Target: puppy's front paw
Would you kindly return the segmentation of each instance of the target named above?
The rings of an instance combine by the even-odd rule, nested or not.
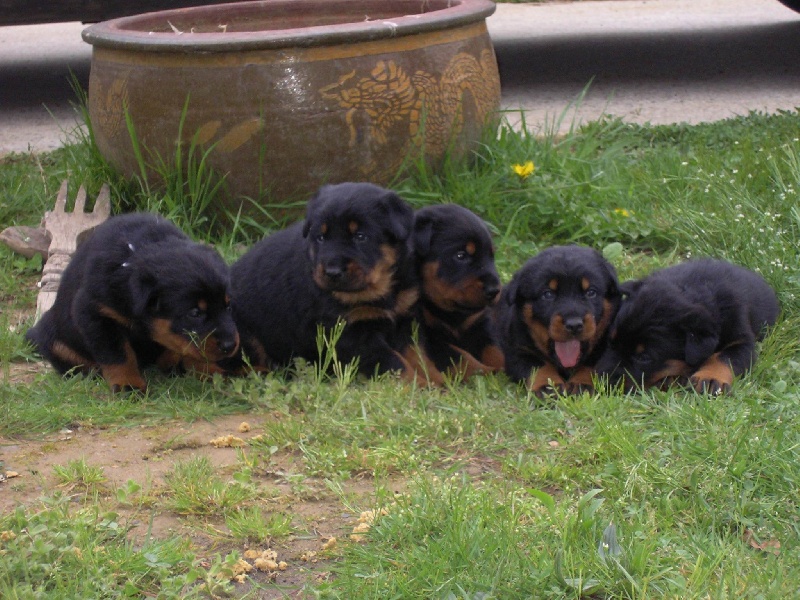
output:
[[[125,364],[119,365],[101,365],[101,372],[103,377],[114,393],[129,391],[136,391],[145,392],[147,387],[146,383],[140,372],[136,369],[134,369]]]
[[[536,397],[541,399],[548,398],[561,394],[565,394],[566,390],[564,384],[547,384],[536,387],[531,386],[530,388]]]
[[[593,370],[586,366],[579,366],[570,377],[566,384],[566,392],[573,395],[577,395],[586,392],[591,394],[594,393]]]
[[[590,383],[580,382],[581,381],[576,382],[572,380],[567,382],[565,389],[566,393],[573,395],[577,395],[581,394],[585,392],[591,394],[593,394],[595,390],[594,386]]]
[[[711,378],[704,378],[693,375],[690,379],[691,384],[698,393],[713,395],[722,395],[730,392],[732,386],[728,383]]]
[[[730,365],[726,362],[720,359],[719,354],[715,354],[705,362],[706,363],[689,378],[691,384],[697,392],[714,395],[718,395],[730,392],[733,381],[733,373]]]
[[[557,393],[566,393],[566,383],[553,365],[547,363],[537,370],[529,380],[529,388],[537,397],[541,398],[554,395]]]

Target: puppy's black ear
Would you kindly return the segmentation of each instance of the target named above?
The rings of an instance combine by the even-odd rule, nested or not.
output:
[[[414,224],[413,242],[415,251],[418,256],[427,256],[430,251],[430,246],[434,228],[433,217],[430,212],[424,211],[420,211],[415,215]]]
[[[719,324],[704,307],[696,306],[686,313],[681,322],[681,326],[685,334],[685,359],[688,364],[694,367],[698,367],[703,363],[716,351],[719,344],[720,336]]]
[[[322,186],[307,203],[306,210],[306,215],[302,230],[302,234],[304,238],[307,237],[311,227],[325,202],[326,190],[329,186]]]
[[[412,229],[414,225],[414,217],[413,210],[410,205],[397,194],[391,190],[387,190],[385,194],[380,198],[380,205],[386,214],[387,220],[385,230],[389,232],[397,241],[406,241],[411,235]]]
[[[129,282],[129,289],[132,302],[131,308],[135,317],[142,317],[148,310],[158,304],[158,299],[156,294],[157,280],[156,275],[148,269],[138,269],[133,272]]]
[[[629,299],[636,294],[642,285],[642,280],[630,280],[620,283],[618,287],[621,295],[622,295],[623,299]]]
[[[598,258],[606,275],[607,283],[606,298],[616,298],[621,296],[621,293],[618,279],[616,271],[613,265],[598,252]]]
[[[509,306],[513,306],[517,301],[519,290],[519,279],[516,275],[512,277],[510,282],[503,287],[502,296],[506,302]]]

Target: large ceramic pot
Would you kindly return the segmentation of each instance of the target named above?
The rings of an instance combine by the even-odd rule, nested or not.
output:
[[[479,140],[499,106],[500,86],[495,56],[484,20],[496,9],[490,0],[265,0],[155,12],[103,22],[84,29],[83,39],[93,45],[89,93],[89,113],[97,145],[109,162],[127,176],[140,172],[129,132],[131,123],[146,161],[173,160],[179,143],[184,155],[193,142],[209,152],[208,163],[228,179],[223,209],[238,210],[243,195],[266,205],[305,197],[323,183],[358,180],[387,184],[408,159],[423,156],[434,164],[448,152],[462,154]]]

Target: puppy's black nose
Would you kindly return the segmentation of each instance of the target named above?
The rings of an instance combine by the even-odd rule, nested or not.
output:
[[[567,331],[572,334],[576,335],[581,333],[583,329],[583,322],[582,318],[576,317],[572,317],[564,320],[564,326]]]
[[[332,280],[337,280],[341,278],[343,274],[343,269],[338,265],[325,265],[324,272],[326,277]]]
[[[236,348],[237,344],[235,340],[231,339],[232,340],[220,340],[218,343],[218,348],[220,352],[226,355],[230,355]]]
[[[499,287],[495,286],[485,286],[484,289],[484,294],[487,299],[491,301],[499,294]]]

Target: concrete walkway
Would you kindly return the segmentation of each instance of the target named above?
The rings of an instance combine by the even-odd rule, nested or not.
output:
[[[542,127],[566,111],[568,117],[561,128],[569,126],[570,119],[592,120],[609,113],[629,121],[654,124],[711,121],[755,111],[791,110],[800,105],[800,16],[775,0],[634,0],[547,4],[499,4],[494,15],[488,21],[500,67],[504,107],[525,110],[528,127]],[[569,105],[592,82],[577,111]]]

